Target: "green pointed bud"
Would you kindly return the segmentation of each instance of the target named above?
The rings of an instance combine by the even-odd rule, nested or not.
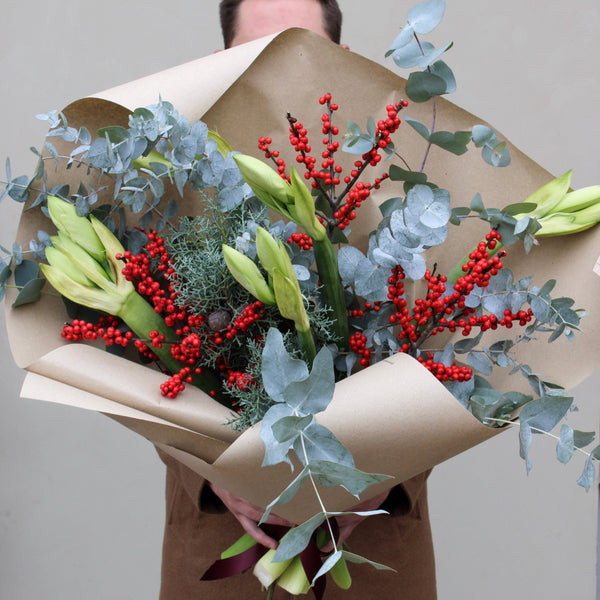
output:
[[[217,149],[225,158],[228,153],[232,152],[233,150],[226,140],[220,136],[220,135],[213,131],[209,130],[208,135],[208,139],[213,139],[217,144]]]
[[[579,211],[595,204],[600,203],[600,185],[595,185],[568,192],[563,198],[555,207],[555,212],[571,213]]]
[[[93,284],[74,264],[66,255],[55,247],[47,247],[45,252],[47,262],[52,266],[62,272],[71,279],[76,282],[86,286],[93,286]]]
[[[283,258],[283,255],[287,256],[287,252],[284,246],[272,236],[262,227],[258,227],[256,234],[256,252],[263,267],[272,277],[272,273],[275,268],[279,268],[283,272],[287,272],[287,266]]]
[[[265,588],[269,588],[283,573],[291,563],[293,559],[291,558],[283,561],[275,562],[272,560],[276,551],[271,549],[266,552],[256,564],[253,570],[253,573]]]
[[[316,241],[324,240],[326,234],[326,229],[320,222],[315,213],[315,209],[314,200],[310,192],[295,169],[292,168],[290,176],[291,186],[294,193],[295,222],[302,227],[311,238]]]
[[[265,205],[274,210],[286,218],[290,219],[291,217],[287,206],[293,202],[293,197],[291,189],[289,185],[280,175],[262,161],[251,156],[239,154],[235,154],[233,157],[244,179],[250,186],[256,195]]]
[[[116,292],[116,287],[113,283],[114,291],[111,293],[94,286],[83,285],[77,281],[71,278],[57,267],[41,263],[40,268],[45,277],[48,281],[59,293],[75,303],[110,314],[118,316],[123,304],[123,299],[122,294]]]
[[[310,584],[304,570],[300,556],[295,556],[290,564],[279,578],[276,583],[290,594],[294,595],[307,594],[310,588]]]
[[[118,286],[130,284],[122,273],[123,263],[116,257],[123,255],[125,249],[113,233],[100,221],[91,214],[90,222],[96,234],[102,243],[106,253],[107,261],[112,270],[112,274]]]
[[[537,237],[547,237],[565,235],[582,232],[596,225],[600,220],[600,203],[597,203],[581,210],[571,213],[556,213],[548,216],[540,221],[542,227],[536,234]]]
[[[297,330],[304,333],[310,331],[310,326],[303,299],[296,282],[292,281],[288,276],[278,269],[274,269],[272,274],[273,282],[273,289],[278,309],[283,317],[294,321]]]
[[[110,292],[115,286],[114,281],[98,262],[80,246],[71,240],[63,231],[59,231],[58,235],[50,238],[53,246],[62,252],[82,274],[97,286]]]
[[[513,215],[518,220],[525,216],[533,217],[539,219],[555,211],[556,205],[562,200],[569,189],[572,176],[572,169],[561,176],[550,181],[531,194],[525,201],[525,203],[532,203],[537,205],[537,208],[526,214]]]
[[[105,250],[90,224],[87,218],[77,215],[75,206],[55,196],[49,196],[47,202],[48,209],[51,219],[59,232],[62,231],[68,235],[72,240],[88,252],[93,258],[99,262],[103,261],[105,257]]]
[[[160,153],[154,150],[145,155],[142,155],[137,158],[133,160],[133,166],[137,169],[141,169],[152,170],[151,163],[159,163],[165,165],[171,172],[173,166],[171,162]]]
[[[336,585],[342,589],[346,590],[350,588],[352,581],[351,577],[346,560],[342,556],[329,571],[332,578]]]
[[[274,295],[257,266],[251,259],[238,251],[226,245],[223,245],[223,253],[226,264],[233,277],[248,291],[256,298],[266,304],[271,305],[275,305],[276,303]]]

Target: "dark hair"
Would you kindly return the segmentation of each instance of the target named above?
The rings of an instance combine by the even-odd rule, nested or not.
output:
[[[323,26],[327,34],[332,41],[338,44],[340,43],[341,36],[342,14],[338,4],[337,0],[318,0],[322,11],[322,20]],[[224,43],[225,48],[229,48],[235,36],[237,27],[237,20],[239,7],[243,0],[221,0],[219,8],[221,25]]]

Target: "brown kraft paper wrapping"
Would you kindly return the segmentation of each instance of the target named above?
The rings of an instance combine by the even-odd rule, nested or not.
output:
[[[74,102],[63,110],[71,126],[86,126],[91,132],[108,125],[127,125],[128,114],[135,108],[158,102],[159,97],[172,103],[190,121],[201,118],[236,150],[257,156],[257,137],[268,134],[284,155],[288,136],[286,116],[288,111],[306,126],[314,144],[321,138],[319,96],[329,91],[340,106],[335,120],[342,132],[348,119],[364,127],[368,117],[385,115],[385,106],[402,98],[405,80],[382,67],[305,30],[292,29]],[[101,411],[140,433],[208,479],[261,506],[268,504],[293,477],[288,465],[261,468],[264,451],[257,425],[239,436],[225,424],[230,412],[199,390],[188,388],[175,402],[161,397],[158,385],[165,378],[160,373],[89,346],[66,344],[59,334],[66,316],[60,300],[49,296],[33,305],[10,309],[14,294],[7,293],[7,323],[12,352],[18,365],[28,371],[21,395]],[[366,490],[364,500],[483,441],[498,432],[482,426],[414,358],[399,354],[337,383],[332,405],[316,418],[346,444],[360,470],[388,474],[394,478]],[[517,278],[532,274],[539,286],[552,277],[559,282],[553,294],[575,297],[576,306],[592,311],[581,323],[586,334],[548,344],[544,339],[525,345],[523,361],[568,389],[589,375],[598,362],[597,336],[600,320],[593,310],[600,291],[600,278],[590,277],[600,248],[599,227],[581,234],[544,240],[528,254],[513,246],[506,261]],[[449,190],[453,205],[467,206],[478,191],[486,206],[501,206],[522,200],[553,177],[510,144],[511,166],[497,170],[483,162],[477,148],[459,157],[433,147],[427,167],[428,179]],[[440,273],[448,270],[484,235],[486,225],[474,222],[452,229],[444,246],[427,251],[428,265],[437,262]],[[403,192],[389,185],[362,206],[350,239],[355,246],[365,247],[368,234],[381,218],[376,203]],[[437,128],[449,131],[469,130],[483,121],[443,99],[438,99]],[[426,142],[404,123],[395,137],[395,145],[413,169],[421,162]],[[275,512],[298,523],[319,510],[308,488]],[[344,510],[357,503],[355,498],[340,488],[323,488],[324,501],[329,510]],[[23,213],[18,235],[20,241],[29,240],[38,229],[48,229],[48,221],[33,211]],[[54,172],[49,169],[49,186],[68,180],[75,185],[86,175],[83,168],[64,171],[64,163]],[[431,122],[430,105],[410,104],[405,113],[425,123]],[[499,389],[526,389],[518,378],[502,374],[493,381]],[[191,195],[182,203],[189,215],[201,211],[201,204]],[[96,189],[105,184],[102,201],[111,201],[110,179],[93,179]],[[355,158],[349,155],[345,159],[349,166]]]

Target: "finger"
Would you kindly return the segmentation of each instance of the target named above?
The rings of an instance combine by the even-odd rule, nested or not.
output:
[[[242,515],[238,515],[238,520],[242,526],[243,529],[255,540],[260,544],[270,549],[276,549],[278,545],[277,541],[269,536],[259,528],[256,522]]]

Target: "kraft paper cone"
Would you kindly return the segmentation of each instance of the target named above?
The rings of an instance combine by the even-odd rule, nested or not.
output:
[[[91,132],[108,125],[126,125],[130,110],[165,99],[191,120],[201,118],[239,151],[259,156],[255,143],[260,136],[270,135],[290,165],[294,164],[293,153],[287,150],[287,111],[306,125],[314,148],[321,142],[319,96],[329,91],[340,106],[335,119],[342,132],[350,119],[365,127],[367,118],[385,116],[385,106],[402,98],[405,81],[384,68],[305,30],[293,29],[75,102],[63,110],[73,127],[86,126]],[[163,399],[158,390],[159,374],[92,348],[64,344],[58,335],[66,316],[59,300],[45,298],[42,302],[14,310],[7,308],[7,323],[12,351],[18,364],[29,371],[22,394],[28,397],[60,401],[109,414],[153,441],[210,480],[263,507],[271,501],[292,477],[288,466],[260,468],[264,451],[257,426],[236,437],[225,423],[228,412],[199,390],[189,389],[174,402]],[[392,475],[394,479],[366,490],[364,500],[481,442],[496,433],[480,424],[415,359],[399,354],[337,384],[333,403],[317,420],[332,429],[352,453],[359,469]],[[518,277],[532,274],[540,286],[550,277],[559,280],[554,294],[574,297],[577,305],[591,311],[582,324],[586,335],[548,345],[543,339],[526,345],[521,351],[521,361],[569,388],[589,375],[598,362],[600,319],[594,309],[600,290],[600,278],[591,277],[600,246],[600,227],[574,236],[545,240],[527,256],[514,247],[505,261]],[[454,206],[467,206],[478,191],[487,206],[501,206],[522,200],[553,177],[509,143],[512,165],[499,170],[485,164],[476,148],[460,158],[433,147],[427,169],[430,180],[450,191]],[[450,229],[449,241],[427,253],[428,264],[437,262],[440,273],[448,270],[485,234],[487,225],[476,222]],[[389,185],[362,206],[351,237],[352,244],[365,248],[367,236],[381,218],[376,203],[403,192]],[[437,100],[437,130],[468,130],[484,121],[442,99]],[[419,168],[426,142],[405,123],[395,137],[395,145],[412,168]],[[276,512],[297,523],[318,509],[308,489]],[[39,228],[48,229],[48,222],[33,211],[24,213],[18,239],[28,241]],[[329,487],[323,492],[328,509],[346,509],[357,501],[343,490]],[[404,113],[427,124],[431,119],[429,106],[411,104]],[[518,378],[503,374],[494,382],[499,389],[527,389]],[[95,188],[106,186],[100,201],[112,201],[111,179],[91,176]],[[183,204],[188,215],[203,210],[197,199],[189,196]],[[86,178],[84,167],[67,173],[72,184]],[[60,164],[57,174],[50,173],[49,186],[66,179]],[[351,165],[355,157],[346,156],[346,165]],[[7,307],[13,299],[7,293]]]

